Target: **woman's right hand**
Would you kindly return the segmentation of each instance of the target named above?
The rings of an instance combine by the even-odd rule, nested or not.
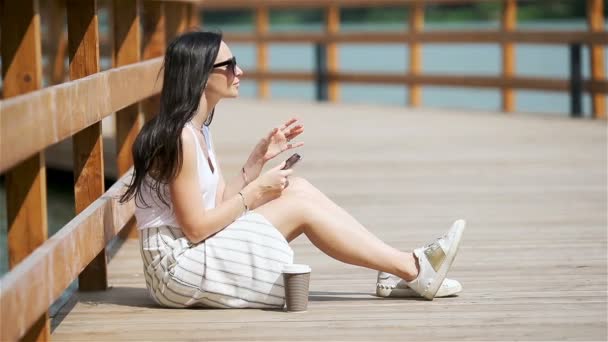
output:
[[[258,199],[249,204],[251,210],[263,204],[280,196],[287,183],[287,177],[294,171],[291,169],[281,170],[285,165],[285,160],[282,163],[262,174],[248,185],[253,193],[253,198]]]

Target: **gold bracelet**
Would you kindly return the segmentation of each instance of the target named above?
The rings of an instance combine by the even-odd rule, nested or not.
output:
[[[249,184],[249,183],[244,167],[242,167],[242,173],[245,184],[245,185]]]
[[[238,192],[238,194],[241,196],[243,205],[244,205],[246,213],[248,211],[249,211],[248,207],[246,203],[244,195],[243,196],[242,192]]]

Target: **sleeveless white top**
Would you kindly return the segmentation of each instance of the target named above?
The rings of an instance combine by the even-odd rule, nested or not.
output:
[[[168,208],[159,198],[155,191],[152,191],[148,184],[153,180],[147,175],[141,187],[141,193],[145,204],[136,199],[136,206],[135,213],[138,229],[163,226],[166,225],[180,227],[174,214],[170,193],[168,185],[160,186],[166,201],[170,202]],[[201,147],[193,124],[189,121],[185,126],[194,135],[196,143],[197,164],[197,169],[200,192],[206,209],[214,208],[219,179],[219,172],[213,148],[211,133],[207,126],[203,126],[202,133],[205,140],[208,154],[214,169],[212,172]]]

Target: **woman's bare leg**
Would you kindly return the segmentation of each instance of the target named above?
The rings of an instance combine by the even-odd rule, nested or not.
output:
[[[268,219],[285,237],[289,241],[304,233],[315,246],[328,255],[340,261],[351,264],[391,273],[409,281],[415,279],[418,272],[415,258],[412,253],[402,252],[388,245],[371,233],[354,218],[343,209],[337,205],[307,181],[298,177],[289,177],[290,184],[281,196],[259,207],[254,210]]]

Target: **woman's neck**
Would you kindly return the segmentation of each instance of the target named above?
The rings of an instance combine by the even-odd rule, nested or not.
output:
[[[219,99],[215,100],[207,98],[203,95],[201,98],[201,100],[197,114],[191,120],[194,125],[200,129],[202,129],[204,123],[207,119],[215,107]]]

